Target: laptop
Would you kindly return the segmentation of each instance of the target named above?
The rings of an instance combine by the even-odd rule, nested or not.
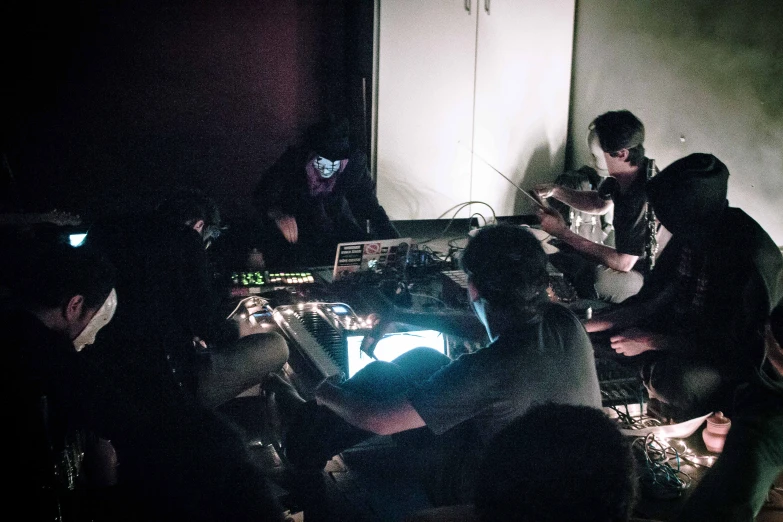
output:
[[[378,272],[388,268],[404,269],[411,244],[411,238],[398,238],[400,239],[377,240],[371,240],[338,244],[332,272],[332,281],[338,281],[363,272],[371,273]]]

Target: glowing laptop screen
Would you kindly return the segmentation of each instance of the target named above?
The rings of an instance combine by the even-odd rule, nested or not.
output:
[[[431,347],[446,356],[446,341],[442,333],[434,330],[416,330],[414,331],[402,332],[387,334],[378,342],[374,353],[377,360],[390,361],[414,348],[421,347]],[[361,343],[364,337],[363,335],[348,335],[347,340],[348,368],[348,377],[352,377],[357,372],[375,359],[360,350]]]

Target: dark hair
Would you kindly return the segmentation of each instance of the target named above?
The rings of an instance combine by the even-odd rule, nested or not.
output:
[[[98,251],[88,246],[74,247],[61,243],[50,243],[36,242],[24,246],[17,251],[18,257],[12,268],[13,274],[8,283],[13,298],[24,306],[31,308],[49,308],[62,306],[76,295],[84,296],[84,306],[89,309],[99,307],[106,299],[115,284],[116,271],[113,265]]]
[[[533,408],[498,433],[488,447],[479,470],[475,496],[476,510],[482,521],[525,521],[546,522],[550,521],[601,522],[627,521],[630,517],[637,493],[635,463],[630,444],[619,431],[617,425],[599,409],[583,406],[548,403]]]
[[[643,144],[645,133],[644,125],[637,117],[627,110],[610,111],[600,115],[590,124],[590,130],[594,130],[598,138],[603,151],[615,157],[620,150],[625,149],[629,150],[628,162],[634,166],[640,165],[645,155],[645,150]]]
[[[328,115],[310,127],[305,134],[304,143],[309,152],[313,152],[318,155],[334,161],[335,160],[346,159],[350,153],[350,144],[349,135],[350,131],[348,119],[332,114]]]
[[[200,220],[204,220],[206,232],[203,237],[220,235],[221,219],[219,208],[213,200],[199,189],[187,187],[175,189],[162,198],[156,207],[156,211],[163,219],[175,224],[191,226]]]
[[[484,299],[491,305],[505,308],[512,307],[523,313],[535,313],[548,298],[546,291],[548,285],[547,258],[538,240],[529,232],[521,227],[509,225],[496,225],[481,228],[475,236],[470,239],[461,257],[461,266]]]

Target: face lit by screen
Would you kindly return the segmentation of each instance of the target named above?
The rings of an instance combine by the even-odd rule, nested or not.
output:
[[[316,170],[320,173],[321,177],[325,178],[329,178],[333,176],[337,172],[338,172],[341,166],[341,160],[332,161],[328,159],[321,156],[316,156],[313,160],[313,165]]]

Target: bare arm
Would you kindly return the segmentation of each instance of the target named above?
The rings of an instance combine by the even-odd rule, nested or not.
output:
[[[380,435],[388,435],[425,426],[424,421],[404,396],[398,396],[382,401],[373,399],[350,392],[325,380],[316,390],[315,397],[318,404],[325,406],[349,423],[361,429]]]
[[[602,264],[610,268],[623,272],[628,272],[633,269],[639,257],[634,255],[621,253],[611,247],[594,242],[575,233],[568,229],[566,229],[559,234],[553,234],[577,250],[588,256],[597,260]]]
[[[629,272],[638,260],[638,256],[617,252],[614,248],[594,242],[571,231],[566,225],[559,213],[552,208],[538,209],[538,215],[541,221],[541,226],[543,230],[560,239],[581,253],[594,259],[608,267],[623,272]]]
[[[550,183],[536,185],[534,189],[535,193],[543,199],[552,197],[580,211],[592,214],[597,214],[601,215],[607,213],[613,206],[611,199],[607,200],[600,197],[597,191],[591,190],[576,190]]]
[[[670,285],[661,291],[652,299],[637,301],[630,304],[625,304],[608,312],[600,313],[585,323],[586,330],[591,333],[612,330],[618,331],[636,327],[663,307],[670,306],[671,301],[677,292],[677,285]],[[667,343],[668,346],[674,343]]]

